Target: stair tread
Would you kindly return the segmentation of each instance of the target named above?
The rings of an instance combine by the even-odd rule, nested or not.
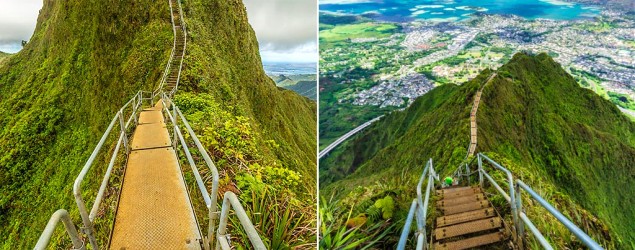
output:
[[[453,197],[449,197],[445,199],[440,200],[437,202],[437,206],[441,207],[445,207],[457,205],[471,202],[475,202],[479,201],[484,200],[484,195],[481,193],[475,193],[477,194],[463,196]]]
[[[445,188],[438,190],[437,189],[437,193],[450,193],[454,192],[461,191],[465,190],[478,188],[479,187],[465,186],[461,186],[459,187],[451,187]]]
[[[442,227],[460,223],[476,220],[487,218],[495,216],[493,208],[485,208],[483,209],[470,211],[451,215],[443,216],[437,218],[437,227]]]
[[[466,203],[445,207],[440,208],[444,213],[444,215],[449,215],[461,213],[469,211],[477,210],[490,207],[490,203],[486,200],[480,200],[482,201]]]
[[[500,228],[502,224],[501,217],[493,217],[490,218],[468,222],[460,224],[453,225],[445,227],[437,228],[435,231],[435,238],[438,240],[467,234],[472,233],[484,231],[493,229]]]
[[[459,191],[446,193],[437,193],[440,199],[446,200],[459,198],[465,196],[472,196],[476,194],[482,193],[482,191],[478,188],[474,189],[467,189]]]
[[[456,241],[444,243],[435,243],[435,249],[448,249],[459,250],[471,248],[490,244],[495,243],[501,241],[505,239],[505,235],[501,232],[497,232],[473,237]]]

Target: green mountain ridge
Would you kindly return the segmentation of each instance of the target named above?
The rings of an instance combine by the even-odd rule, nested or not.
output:
[[[635,238],[632,221],[635,217],[635,210],[622,204],[632,204],[634,188],[631,184],[635,171],[632,167],[635,163],[635,125],[610,102],[583,88],[546,54],[535,55],[517,54],[511,61],[497,70],[498,75],[484,87],[477,115],[478,127],[478,150],[509,168],[515,176],[530,185],[600,243],[609,249],[631,248]],[[366,210],[369,203],[388,195],[394,198],[398,208],[392,218],[399,228],[415,193],[415,187],[426,160],[432,157],[435,167],[442,176],[450,175],[465,158],[469,141],[469,117],[474,95],[492,72],[487,69],[476,78],[462,85],[442,85],[419,98],[406,110],[388,115],[336,149],[320,163],[321,191],[325,196],[334,195],[341,206],[348,206],[343,210],[353,209],[352,216]],[[522,200],[527,212],[541,231],[549,233],[550,241],[558,248],[576,248],[581,246],[564,227],[529,200]],[[396,230],[384,241],[391,247],[397,234]]]
[[[299,94],[313,100],[317,100],[317,84],[316,75],[312,74],[308,74],[288,75],[289,76],[282,74],[278,75],[270,75],[269,77],[275,82],[277,86],[294,91]]]
[[[117,110],[139,90],[152,90],[157,86],[170,53],[173,38],[168,1],[100,2],[81,0],[61,1],[45,0],[33,36],[23,50],[7,58],[0,67],[0,164],[0,249],[20,249],[33,247],[51,214],[59,208],[68,209],[75,225],[82,225],[72,193],[72,184]],[[256,37],[247,20],[246,10],[241,1],[204,1],[190,0],[183,3],[185,19],[188,26],[188,45],[181,82],[175,99],[214,160],[224,180],[219,191],[232,190],[244,197],[260,192],[255,187],[275,187],[278,193],[270,199],[281,204],[277,209],[288,209],[299,225],[308,227],[315,223],[310,215],[300,218],[298,214],[315,214],[316,103],[289,91],[280,89],[265,75],[260,59]],[[91,205],[106,167],[107,156],[99,155],[83,186],[85,200]],[[292,245],[315,242],[312,230],[300,230],[290,227],[295,238],[283,238],[284,244]],[[107,240],[112,215],[108,209],[96,221],[99,241]],[[116,197],[123,166],[115,166],[106,199]],[[52,247],[64,247],[69,241],[59,226],[52,240]],[[263,227],[261,233],[267,244],[277,244],[269,239],[272,231]],[[286,176],[297,177],[304,185],[297,184]],[[246,209],[252,213],[250,200],[245,202]],[[235,236],[241,232],[229,228]],[[105,200],[103,207],[113,205]],[[112,150],[111,143],[103,148]]]

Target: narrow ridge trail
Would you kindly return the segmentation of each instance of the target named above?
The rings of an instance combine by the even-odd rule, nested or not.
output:
[[[497,76],[497,73],[494,73],[487,79],[485,84],[479,89],[475,95],[474,100],[473,106],[470,115],[470,143],[468,151],[468,157],[473,156],[476,150],[477,145],[478,141],[477,132],[477,121],[476,116],[480,102],[482,92],[484,88],[493,78]]]

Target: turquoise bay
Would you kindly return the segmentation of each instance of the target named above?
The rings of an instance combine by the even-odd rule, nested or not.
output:
[[[530,19],[543,18],[557,20],[568,20],[590,18],[598,15],[600,11],[599,7],[590,6],[558,0],[462,0],[446,0],[428,1],[398,0],[320,0],[320,11],[333,12],[348,14],[366,14],[375,19],[385,21],[406,22],[421,19],[444,21],[453,21],[466,19],[475,13],[500,14],[511,14]]]

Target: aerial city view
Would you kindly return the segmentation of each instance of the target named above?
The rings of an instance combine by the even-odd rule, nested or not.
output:
[[[609,1],[607,5],[594,5],[592,1],[522,0],[498,2],[468,1],[374,1],[370,0],[348,1],[327,0],[320,2],[320,149],[325,147],[337,138],[355,127],[382,114],[408,106],[413,99],[440,85],[448,83],[459,84],[473,78],[484,68],[495,69],[508,61],[517,51],[547,52],[583,86],[614,102],[625,112],[635,116],[635,24],[634,2]]]
[[[635,107],[635,0],[518,0],[496,1],[462,0],[321,0],[319,6],[319,202],[320,247],[327,249],[516,249],[635,249],[635,208],[623,205],[635,203]]]

